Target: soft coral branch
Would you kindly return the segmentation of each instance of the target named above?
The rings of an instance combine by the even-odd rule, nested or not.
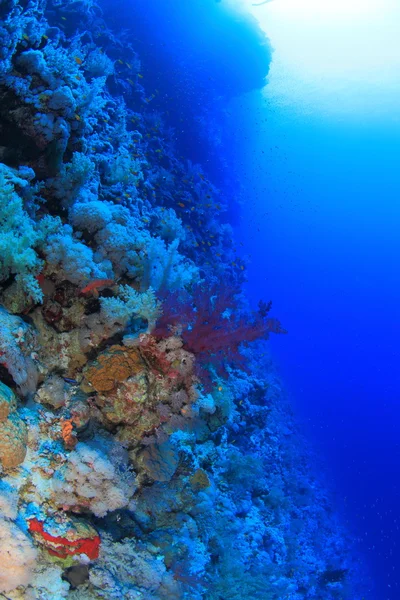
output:
[[[264,310],[245,316],[236,317],[237,310],[234,304],[234,295],[227,289],[209,291],[201,289],[196,296],[195,301],[183,301],[176,295],[172,295],[166,299],[163,305],[164,313],[153,333],[154,337],[163,337],[176,333],[180,334],[184,344],[184,348],[195,355],[204,375],[209,379],[209,374],[204,373],[204,367],[212,364],[219,376],[227,377],[226,365],[231,364],[245,369],[244,358],[240,352],[241,345],[260,339],[267,339],[270,333],[288,333],[282,327],[278,319],[268,317],[270,305],[261,304]]]

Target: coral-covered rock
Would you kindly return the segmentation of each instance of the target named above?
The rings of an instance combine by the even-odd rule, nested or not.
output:
[[[130,377],[139,373],[144,369],[145,365],[138,352],[137,348],[127,348],[123,346],[112,346],[108,349],[99,355],[96,360],[87,367],[84,372],[84,380],[81,388],[88,392],[93,391],[102,393],[111,392],[119,383],[124,381]]]
[[[107,422],[115,424],[134,424],[139,420],[144,419],[150,405],[149,397],[148,382],[145,371],[143,372],[135,376],[129,378],[122,382],[115,391],[109,394],[102,394],[98,396],[97,403],[101,410],[103,415]]]
[[[17,404],[16,398],[14,392],[4,384],[0,382],[0,464],[6,469],[15,467],[22,463],[26,455],[27,439],[27,430],[25,424],[16,412]]]
[[[169,481],[175,473],[179,460],[179,455],[168,440],[160,445],[153,444],[146,447],[143,451],[140,457],[140,462],[148,476],[155,481]]]
[[[81,388],[86,391],[97,391],[95,401],[100,410],[102,422],[108,428],[113,430],[118,426],[117,439],[130,447],[137,445],[143,439],[154,434],[162,428],[168,435],[177,428],[182,428],[188,419],[194,416],[191,405],[196,397],[195,380],[193,373],[194,360],[191,354],[182,349],[182,344],[178,337],[174,337],[158,342],[150,335],[140,335],[131,346],[112,346],[102,353],[85,368]]]
[[[35,396],[35,400],[43,404],[49,405],[56,409],[57,409],[65,405],[69,395],[69,387],[62,377],[56,375],[52,375],[45,380],[45,381],[39,389]]]
[[[36,333],[32,327],[26,324],[24,320],[17,316],[9,314],[6,310],[0,307],[0,364],[6,368],[23,395],[35,392],[38,379],[38,373],[37,354],[38,346]]]
[[[0,421],[2,421],[8,417],[10,413],[14,412],[17,407],[17,403],[15,395],[13,391],[7,386],[0,381]]]
[[[190,484],[193,491],[201,491],[206,489],[211,486],[210,480],[207,474],[203,469],[199,468],[193,474],[190,478]]]
[[[17,413],[12,413],[8,418],[0,423],[0,462],[4,468],[12,468],[21,464],[25,459],[27,443],[27,432],[26,425],[18,415]]]
[[[86,522],[72,517],[68,517],[64,516],[57,518],[48,518],[41,520],[37,518],[28,519],[28,527],[36,542],[42,546],[52,555],[62,559],[67,559],[72,556],[79,557],[84,554],[88,559],[93,560],[98,559],[100,544],[100,538],[96,530]]]

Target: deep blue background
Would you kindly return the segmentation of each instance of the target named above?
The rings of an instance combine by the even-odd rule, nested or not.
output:
[[[272,338],[271,345],[286,385],[311,440],[318,446],[337,498],[337,507],[359,543],[372,576],[376,579],[379,592],[369,593],[370,581],[365,582],[365,600],[399,600],[398,572],[400,559],[399,502],[400,453],[399,448],[400,411],[399,407],[400,273],[400,226],[399,125],[353,115],[341,120],[327,114],[292,114],[270,101],[251,89],[261,88],[269,67],[270,52],[247,23],[242,32],[235,19],[228,19],[214,0],[186,2],[179,0],[172,4],[161,0],[137,0],[132,11],[128,3],[112,4],[112,18],[131,26],[135,32],[134,46],[138,48],[144,65],[144,86],[161,90],[153,109],[167,110],[178,144],[189,157],[202,163],[229,195],[233,190],[242,201],[241,209],[231,208],[237,224],[240,253],[250,255],[248,291],[253,302],[273,299],[274,315],[280,318],[290,335]],[[215,137],[215,123],[222,125],[220,145],[207,143],[207,135]]]
[[[232,111],[239,126],[238,136],[248,140],[238,160],[249,190],[238,233],[251,257],[248,290],[254,302],[261,296],[273,298],[275,313],[289,330],[289,336],[272,339],[271,344],[284,379],[300,414],[308,424],[308,431],[324,457],[336,492],[338,509],[347,517],[350,529],[359,537],[370,569],[378,584],[377,600],[397,600],[400,596],[398,581],[400,553],[399,507],[400,351],[400,272],[398,266],[400,255],[400,175],[398,171],[400,126],[376,121],[362,122],[350,116],[340,120],[331,115],[288,115],[286,109],[269,105],[268,101],[254,95],[240,101]]]

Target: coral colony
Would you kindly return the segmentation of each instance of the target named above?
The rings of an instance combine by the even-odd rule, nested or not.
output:
[[[267,355],[269,334],[286,333],[278,321],[269,316],[270,304],[261,303],[259,312],[251,313],[241,292],[246,265],[235,255],[230,226],[223,221],[223,199],[200,167],[177,155],[163,115],[150,110],[150,96],[135,48],[119,40],[118,33],[109,30],[92,0],[0,0],[0,597],[16,600],[106,599],[326,599],[346,599],[354,570],[345,535],[333,517],[323,488],[310,472],[305,451]]]

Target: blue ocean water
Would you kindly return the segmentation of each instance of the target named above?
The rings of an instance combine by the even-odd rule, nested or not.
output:
[[[364,549],[369,567],[379,583],[379,598],[396,598],[398,594],[398,507],[399,489],[396,475],[400,458],[397,432],[399,424],[398,389],[399,280],[395,265],[399,250],[397,230],[400,183],[396,168],[400,130],[392,127],[331,123],[317,117],[305,125],[289,121],[278,112],[271,127],[265,126],[278,146],[267,152],[275,165],[265,173],[261,162],[249,165],[255,198],[250,219],[243,213],[243,238],[253,258],[249,271],[250,292],[256,300],[262,288],[276,291],[271,297],[284,309],[292,343],[279,339],[270,342],[298,410],[307,423],[310,434],[325,457],[338,502]],[[262,145],[253,140],[255,150],[259,156]],[[266,194],[271,201],[265,206]]]
[[[346,107],[346,112],[327,110],[328,104],[305,104],[300,81],[289,99],[282,96],[282,80],[290,88],[291,72],[280,72],[281,55],[266,21],[262,27],[252,15],[257,4],[221,0],[7,0],[0,3],[0,557],[0,596],[8,598],[72,599],[127,598],[138,600],[398,600],[398,583],[398,349],[400,284],[397,273],[400,176],[398,172],[400,126],[394,114]]]
[[[236,179],[241,207],[232,211],[241,252],[249,256],[247,290],[255,306],[260,297],[271,298],[290,334],[289,338],[275,337],[271,342],[273,352],[297,410],[311,438],[320,450],[330,482],[336,493],[337,507],[357,540],[377,587],[372,598],[393,599],[398,597],[399,524],[398,517],[399,486],[397,477],[400,461],[398,438],[398,350],[400,285],[396,264],[400,249],[398,235],[400,178],[398,174],[400,128],[392,114],[379,118],[366,116],[355,108],[344,116],[321,113],[304,114],[294,98],[292,106],[280,105],[268,91],[251,93],[239,84],[232,94],[237,98],[230,103],[232,86],[219,75],[220,54],[240,71],[253,75],[253,87],[259,86],[253,66],[241,48],[228,48],[229,59],[225,54],[228,29],[212,40],[212,63],[205,62],[209,80],[223,82],[219,92],[225,99],[224,145],[219,148],[232,177]],[[178,40],[178,61],[189,80],[204,83],[204,73],[198,70],[196,53],[208,37],[205,33],[207,15],[220,7],[192,4],[190,10],[201,12],[183,24],[153,5],[152,20],[163,31],[166,20]],[[214,86],[205,82],[207,100],[216,102]],[[182,30],[183,36],[191,51],[181,53]],[[209,161],[208,147],[201,158]],[[184,21],[186,8],[182,10],[176,6]]]

